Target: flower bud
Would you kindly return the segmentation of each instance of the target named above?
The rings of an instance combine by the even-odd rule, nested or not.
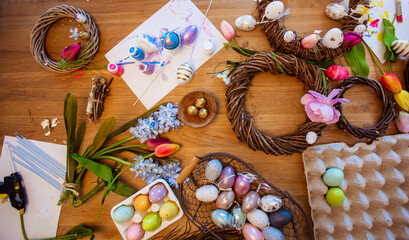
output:
[[[409,93],[407,91],[403,90],[401,92],[394,94],[394,96],[395,100],[402,109],[408,112],[409,110]]]
[[[355,46],[362,42],[362,35],[359,34],[354,32],[349,32],[344,35],[343,45],[346,49],[350,49]]]
[[[68,61],[72,61],[76,59],[80,51],[81,47],[81,43],[75,43],[67,47],[62,51],[61,56],[64,60],[68,62]]]
[[[168,143],[166,144],[162,144],[156,147],[155,150],[155,155],[160,158],[163,158],[168,156],[174,153],[179,150],[179,145],[177,144],[172,144]]]
[[[388,74],[385,74],[381,77],[380,82],[390,91],[396,94],[402,91],[402,87],[400,82],[398,78],[395,74],[391,73],[386,73]]]
[[[409,113],[402,111],[400,111],[398,116],[397,118],[396,125],[399,131],[403,133],[408,133],[409,131]]]
[[[223,20],[221,24],[221,29],[222,33],[227,40],[229,41],[235,37],[235,31],[234,29],[227,21]]]
[[[169,139],[160,137],[153,139],[149,139],[147,142],[147,149],[152,152],[155,151],[156,147],[158,147],[158,146],[163,144],[170,143]]]
[[[318,43],[319,37],[317,34],[312,34],[304,38],[301,42],[302,47],[308,49],[312,48]]]
[[[337,65],[333,65],[329,67],[325,70],[325,75],[329,78],[333,80],[343,80],[347,78],[348,78],[349,74],[348,70],[345,68],[341,66]]]

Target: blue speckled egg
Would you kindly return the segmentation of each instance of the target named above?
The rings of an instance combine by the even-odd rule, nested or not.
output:
[[[282,232],[278,229],[270,226],[263,230],[263,234],[264,240],[284,240],[285,238],[285,237]]]
[[[163,46],[163,47],[169,50],[172,50],[178,47],[180,43],[180,39],[179,35],[174,32],[167,32],[163,34],[161,38]]]
[[[118,223],[126,222],[132,218],[135,212],[134,207],[132,206],[126,205],[122,205],[115,210],[113,214],[113,220]]]
[[[333,187],[339,186],[343,180],[344,179],[344,175],[341,169],[337,168],[330,168],[326,170],[326,171],[323,175],[323,180],[326,185]]]

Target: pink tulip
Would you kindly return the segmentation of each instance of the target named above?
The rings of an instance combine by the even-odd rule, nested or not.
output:
[[[170,143],[169,139],[160,137],[153,139],[149,139],[147,142],[147,149],[152,152],[155,151],[156,147],[163,144],[168,143]]]
[[[312,34],[304,38],[301,42],[302,47],[307,49],[311,49],[312,48],[318,43],[319,37],[317,34]]]
[[[301,99],[301,103],[305,106],[305,110],[309,119],[314,122],[322,122],[328,124],[332,124],[338,122],[341,113],[332,106],[336,103],[343,103],[350,102],[346,99],[341,98],[337,99],[333,99],[342,89],[334,89],[329,93],[328,97],[314,91],[310,90],[309,94],[305,94]]]
[[[354,32],[349,32],[344,35],[343,44],[343,45],[346,49],[350,49],[355,46],[361,43],[362,41],[362,35],[359,34]]]
[[[81,43],[75,43],[67,47],[62,51],[61,56],[64,60],[68,62],[68,61],[72,61],[76,59],[81,49]]]
[[[349,74],[348,70],[345,68],[341,66],[337,65],[332,65],[325,70],[325,75],[329,78],[333,80],[343,80],[347,78],[348,78]]]
[[[400,111],[398,116],[397,118],[396,125],[399,131],[403,133],[409,133],[409,113],[402,111]]]
[[[235,31],[234,29],[227,21],[223,20],[221,24],[221,29],[222,33],[227,40],[229,41],[235,37]]]

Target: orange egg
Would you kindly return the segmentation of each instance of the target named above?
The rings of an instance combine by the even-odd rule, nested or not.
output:
[[[148,209],[151,205],[148,195],[141,194],[136,197],[134,201],[134,206],[137,211],[143,212],[148,210]]]

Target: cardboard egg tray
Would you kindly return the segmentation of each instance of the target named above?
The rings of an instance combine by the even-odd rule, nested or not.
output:
[[[404,181],[409,178],[409,134],[382,137],[370,144],[358,143],[352,147],[348,147],[345,143],[335,143],[310,147],[303,152],[303,158],[312,217],[314,225],[314,231],[315,239],[409,239],[409,205],[408,201],[409,189],[409,184]],[[345,192],[345,201],[341,207],[332,207],[326,202],[325,195],[329,187],[322,181],[322,176],[326,169],[333,167],[340,168],[344,173],[344,180],[339,187]]]
[[[171,221],[162,219],[162,222],[159,228],[153,231],[145,231],[145,236],[144,234],[143,240],[148,239],[155,235],[170,225],[178,220],[183,217],[183,211],[179,202],[179,201],[166,181],[161,179],[158,179],[153,182],[131,196],[123,201],[114,206],[111,210],[111,217],[113,220],[113,214],[115,210],[119,207],[123,205],[127,205],[134,206],[134,199],[139,195],[144,194],[149,195],[149,191],[151,187],[152,187],[158,183],[163,183],[168,191],[168,195],[166,196],[164,200],[159,203],[152,204],[148,210],[144,212],[140,212],[136,210],[134,216],[129,221],[121,223],[114,222],[116,226],[122,237],[126,240],[126,229],[134,222],[138,223],[142,221],[144,216],[149,213],[153,211],[158,212],[163,203],[170,200],[175,202],[178,206],[179,210],[178,214]]]

